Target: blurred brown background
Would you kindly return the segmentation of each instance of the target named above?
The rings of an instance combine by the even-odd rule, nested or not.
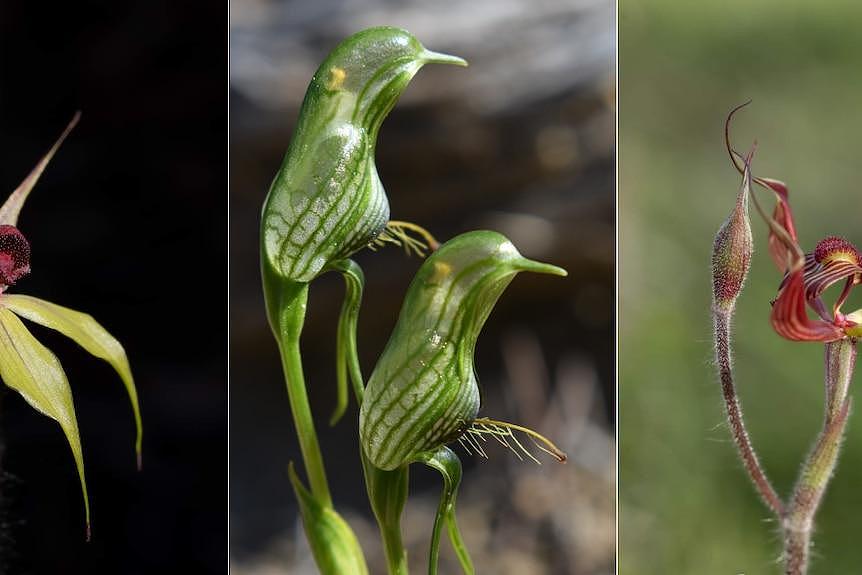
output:
[[[512,454],[491,445],[487,462],[458,451],[466,469],[457,508],[465,539],[480,572],[507,574],[610,574],[614,568],[614,477],[613,458],[614,162],[613,3],[609,1],[542,1],[406,2],[321,0],[313,3],[257,0],[231,3],[230,231],[231,425],[230,529],[232,567],[238,573],[315,573],[286,474],[287,462],[299,459],[277,351],[265,319],[258,267],[258,228],[261,205],[287,146],[308,81],[328,51],[349,34],[373,25],[388,24],[407,28],[431,49],[466,57],[469,69],[427,66],[417,76],[381,129],[376,161],[396,219],[418,222],[442,240],[471,229],[492,228],[507,234],[526,256],[562,265],[571,273],[567,279],[521,274],[504,294],[479,339],[475,362],[483,393],[482,413],[533,427],[553,438],[571,457],[565,466],[546,460],[541,467],[517,461]],[[334,429],[324,424],[334,404],[334,333],[343,290],[339,277],[324,276],[313,283],[303,344],[306,375],[337,508],[357,531],[374,573],[383,572],[382,554],[359,467],[356,406]],[[359,325],[359,344],[364,374],[369,375],[395,321],[403,294],[420,261],[392,248],[356,254],[368,280]],[[423,572],[440,483],[437,475],[416,466],[403,525],[413,570]],[[441,572],[457,572],[451,551],[445,542]]]

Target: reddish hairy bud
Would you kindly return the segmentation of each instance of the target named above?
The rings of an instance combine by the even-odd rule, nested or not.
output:
[[[741,290],[750,267],[753,243],[749,217],[748,199],[751,180],[750,169],[746,167],[741,188],[738,194],[735,207],[716,235],[714,242],[712,258],[713,293],[715,305],[726,308],[733,305]]]
[[[23,234],[13,225],[0,225],[0,288],[13,284],[30,271],[30,246]]]

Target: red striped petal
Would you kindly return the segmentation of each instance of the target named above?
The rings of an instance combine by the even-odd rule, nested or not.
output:
[[[770,320],[776,332],[787,339],[795,341],[817,341],[826,342],[835,341],[844,337],[844,331],[831,323],[823,320],[811,320],[808,316],[806,309],[805,287],[803,281],[803,269],[799,268],[785,279],[784,285],[773,305]]]

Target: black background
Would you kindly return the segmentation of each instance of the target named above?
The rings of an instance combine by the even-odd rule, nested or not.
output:
[[[0,195],[10,193],[51,145],[76,110],[82,110],[82,120],[58,153],[23,209],[18,225],[32,245],[32,273],[10,289],[90,313],[125,345],[136,378],[144,422],[143,472],[134,470],[134,421],[121,383],[110,367],[56,334],[34,326],[33,333],[61,359],[72,386],[79,423],[92,508],[93,541],[85,544],[83,508],[73,459],[58,425],[33,411],[18,395],[4,388],[0,408],[4,449],[2,461],[2,568],[9,573],[104,573],[223,572],[227,564],[226,346],[227,56],[227,10],[206,2],[90,2],[48,3],[3,1],[0,12]]]

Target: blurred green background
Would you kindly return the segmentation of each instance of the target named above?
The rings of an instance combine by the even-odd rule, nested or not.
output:
[[[621,574],[678,573],[779,573],[780,540],[776,524],[749,484],[724,424],[723,405],[712,361],[710,306],[710,252],[714,233],[732,207],[740,181],[723,148],[723,122],[730,108],[751,98],[754,103],[736,116],[733,135],[737,148],[746,149],[755,137],[759,143],[753,172],[788,182],[802,247],[808,251],[825,235],[840,234],[859,245],[862,239],[858,224],[862,199],[858,191],[862,40],[858,30],[862,9],[857,2],[814,3],[798,1],[642,2],[620,1],[619,135],[620,325],[619,439],[620,443],[620,570]],[[736,377],[749,431],[769,475],[784,497],[792,487],[799,464],[812,443],[822,421],[822,344],[784,342],[769,328],[768,313],[780,279],[766,252],[766,225],[754,220],[756,252],[747,287],[738,304],[735,333]],[[862,426],[853,412],[841,462],[818,517],[811,573],[857,573],[862,560],[858,534],[862,528]],[[859,293],[844,309],[851,311],[860,305]]]

